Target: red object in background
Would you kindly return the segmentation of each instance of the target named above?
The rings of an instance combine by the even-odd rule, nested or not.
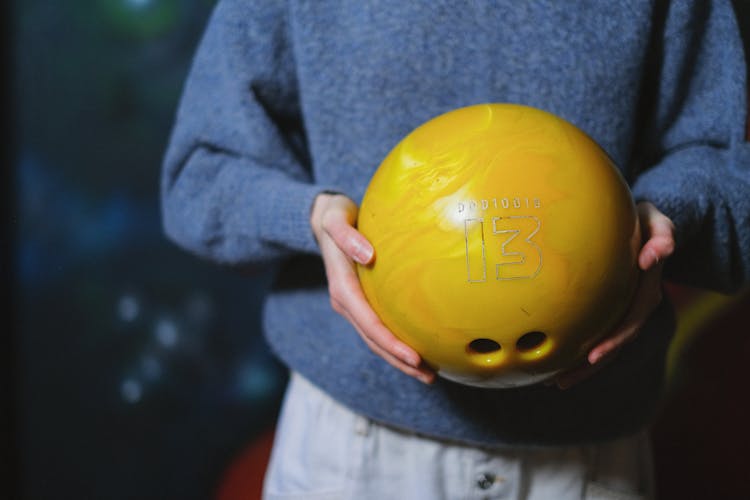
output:
[[[221,480],[215,499],[220,500],[257,500],[261,499],[263,480],[271,451],[274,435],[274,429],[270,428],[261,435],[241,452],[227,468]]]

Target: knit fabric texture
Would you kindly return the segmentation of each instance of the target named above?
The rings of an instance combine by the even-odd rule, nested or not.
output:
[[[746,111],[746,66],[736,21],[729,1],[539,1],[454,2],[446,0],[280,1],[221,0],[214,10],[188,76],[165,159],[161,182],[164,229],[170,238],[189,251],[224,265],[278,266],[278,279],[265,304],[264,325],[268,342],[283,361],[351,409],[384,423],[430,436],[488,446],[526,446],[580,443],[612,438],[641,429],[652,418],[661,396],[666,351],[675,323],[670,306],[662,303],[635,341],[592,378],[566,391],[542,385],[512,389],[476,389],[440,379],[429,387],[398,372],[369,350],[353,328],[331,310],[321,260],[308,220],[315,195],[326,190],[344,193],[359,203],[372,174],[390,149],[418,125],[449,110],[478,103],[508,102],[534,106],[558,115],[584,130],[607,151],[630,184],[636,200],[650,200],[676,223],[677,250],[664,269],[669,280],[724,291],[735,291],[750,279],[750,152],[744,142]]]

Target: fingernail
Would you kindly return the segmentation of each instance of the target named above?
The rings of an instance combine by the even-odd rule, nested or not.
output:
[[[399,358],[405,363],[413,368],[417,368],[420,362],[420,360],[411,353],[404,348],[399,346],[397,349],[397,354]]]
[[[365,264],[371,260],[373,253],[372,248],[355,243],[354,253],[353,257],[355,261],[361,264]]]
[[[659,257],[656,251],[652,249],[650,249],[647,253],[646,265],[644,266],[644,270],[647,270],[659,263]]]
[[[653,250],[652,249],[651,254],[654,264],[658,264],[660,260],[659,255]]]

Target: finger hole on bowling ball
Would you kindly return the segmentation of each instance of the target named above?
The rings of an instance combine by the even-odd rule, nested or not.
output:
[[[517,340],[516,345],[517,350],[521,352],[528,352],[537,350],[547,341],[547,336],[545,333],[538,331],[531,331],[523,335]]]
[[[497,342],[490,339],[484,338],[480,338],[472,341],[468,344],[468,352],[476,354],[487,354],[495,352],[501,350],[501,345]]]

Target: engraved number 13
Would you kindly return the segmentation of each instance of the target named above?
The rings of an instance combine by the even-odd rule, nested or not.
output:
[[[493,217],[487,222],[491,222],[491,231],[486,231],[484,218],[471,218],[464,221],[465,227],[467,278],[469,282],[487,282],[487,260],[494,264],[494,279],[502,280],[532,279],[539,273],[542,266],[542,249],[531,239],[539,232],[541,224],[539,218],[532,216],[509,216],[507,217]]]

